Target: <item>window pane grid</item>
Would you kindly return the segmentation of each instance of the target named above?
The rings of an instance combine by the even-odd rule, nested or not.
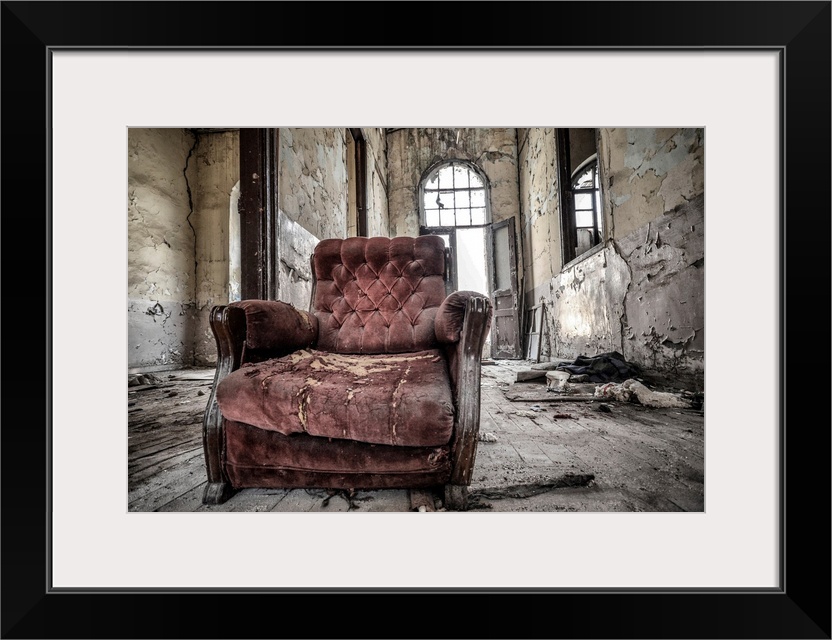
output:
[[[428,177],[424,184],[422,203],[426,226],[471,227],[482,226],[487,223],[487,214],[485,198],[485,188],[482,178],[470,167],[462,164],[450,163],[442,167]]]

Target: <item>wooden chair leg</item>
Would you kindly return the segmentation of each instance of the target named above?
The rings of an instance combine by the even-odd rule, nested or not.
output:
[[[229,483],[225,482],[210,482],[206,485],[203,497],[202,503],[216,505],[222,504],[228,500],[233,495],[234,491]]]
[[[466,511],[468,504],[468,486],[464,485],[447,484],[445,487],[445,506],[447,510],[456,511]]]

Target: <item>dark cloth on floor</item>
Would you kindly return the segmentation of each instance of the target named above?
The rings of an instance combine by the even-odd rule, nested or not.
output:
[[[640,370],[637,365],[627,362],[619,352],[609,352],[593,356],[579,356],[570,364],[559,364],[555,369],[569,372],[574,375],[587,375],[590,382],[618,382],[640,375]]]

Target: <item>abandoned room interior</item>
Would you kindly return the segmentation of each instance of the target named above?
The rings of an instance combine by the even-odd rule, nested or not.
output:
[[[171,512],[435,512],[457,510],[481,512],[701,512],[705,510],[704,445],[704,129],[698,128],[132,128],[128,130],[128,337],[127,440],[128,510]],[[286,435],[224,422],[217,404],[217,383],[238,375],[238,386],[260,379],[275,360],[315,354],[330,337],[322,314],[312,317],[314,299],[324,290],[320,264],[337,259],[340,268],[360,252],[366,272],[379,254],[392,264],[399,251],[410,251],[406,269],[432,261],[420,258],[427,246],[440,248],[437,274],[422,273],[405,298],[396,298],[405,267],[385,295],[405,311],[423,282],[439,277],[445,287],[439,300],[418,311],[431,319],[429,340],[439,335],[442,310],[448,305],[483,320],[484,336],[457,326],[456,338],[468,350],[458,376],[451,371],[448,403],[454,424],[465,422],[470,463],[454,485],[462,495],[426,481],[351,486],[349,479],[303,487],[303,473],[284,486],[277,481],[258,484],[258,468],[232,489],[226,476],[245,465],[225,467],[226,437],[255,442],[339,439],[302,433]],[[434,407],[436,378],[447,379],[456,357],[438,358],[440,374],[404,367],[392,389],[362,378],[309,379],[340,356],[395,359],[405,348],[368,351],[350,344],[311,363],[306,386],[274,403],[294,406],[304,432],[313,413],[355,416],[361,391],[375,393],[373,404],[352,431],[383,432],[382,422],[406,406],[400,390],[422,384],[425,393],[409,404]],[[298,327],[275,321],[274,340],[288,339],[286,348],[240,366],[238,355],[223,355],[220,339],[238,316],[256,328],[258,310],[279,307],[320,328],[306,343],[292,343]],[[403,448],[368,439],[365,475],[383,477]],[[319,451],[313,445],[295,454],[288,444],[282,463]],[[249,333],[245,343],[228,341],[255,354],[258,347]],[[438,442],[414,439],[412,450],[435,446]],[[428,340],[419,349],[441,348]]]

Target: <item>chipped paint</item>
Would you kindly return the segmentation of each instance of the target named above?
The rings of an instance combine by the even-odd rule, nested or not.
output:
[[[545,299],[547,310],[547,340],[544,355],[556,358],[568,358],[617,350],[630,361],[653,369],[701,374],[704,366],[704,257],[702,197],[615,242],[608,242],[602,251],[556,276],[550,283],[552,295]]]
[[[520,168],[519,184],[524,255],[523,272],[525,283],[545,283],[555,275],[561,266],[560,231],[558,208],[555,132],[554,128],[534,128],[518,130],[518,138],[523,140],[519,157]]]
[[[599,155],[605,163],[605,183],[601,186],[611,204],[611,214],[615,231],[614,238],[620,238],[704,192],[704,130],[695,128],[670,129],[638,128],[600,129],[601,149]]]
[[[601,249],[561,268],[554,129],[520,130],[520,184],[525,255],[526,299],[544,302],[546,322],[541,350],[542,358],[569,358],[615,350],[637,364],[662,370],[702,374],[704,369],[704,169],[703,130],[699,129],[600,129],[599,157],[602,168],[602,197],[610,234]]]
[[[280,128],[280,149],[278,206],[292,221],[296,222],[317,238],[344,237],[346,232],[347,208],[347,183],[346,144],[343,129],[335,128]]]

